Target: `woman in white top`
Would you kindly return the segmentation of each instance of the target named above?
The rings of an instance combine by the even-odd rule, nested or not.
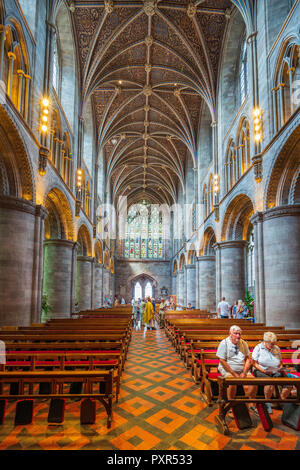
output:
[[[257,377],[280,377],[283,375],[281,369],[283,368],[280,349],[276,344],[277,338],[273,331],[264,333],[263,341],[254,348],[252,355],[252,360],[254,369],[253,374]],[[274,386],[269,385],[264,387],[265,398],[270,399],[274,391]],[[289,395],[291,388],[283,388],[281,394],[281,398],[284,399]],[[251,397],[255,396],[257,391],[257,387],[253,387]],[[270,403],[267,403],[269,413],[272,413],[272,409]]]

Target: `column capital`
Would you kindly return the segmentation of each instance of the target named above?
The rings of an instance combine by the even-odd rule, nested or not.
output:
[[[88,256],[78,255],[77,257],[77,261],[81,261],[86,262],[93,263],[94,258],[90,256]]]
[[[259,222],[263,222],[267,220],[280,217],[295,216],[300,216],[300,204],[295,204],[297,205],[287,205],[275,207],[263,212],[258,212],[252,216],[250,220],[252,224],[255,224]]]
[[[195,264],[187,264],[189,265],[185,265],[185,268],[186,270],[195,269],[196,265],[195,267]]]
[[[205,255],[203,256],[197,257],[197,261],[199,262],[206,261],[211,261],[215,262],[216,260],[215,255]]]
[[[230,240],[228,241],[224,241],[219,243],[215,243],[213,246],[215,250],[221,249],[234,248],[243,248],[246,246],[247,242],[248,241],[242,240]]]
[[[45,218],[48,214],[47,210],[41,205],[37,205],[31,201],[30,201],[12,196],[0,196],[0,208],[10,209],[11,210],[29,213],[34,216],[39,216]]]
[[[61,246],[68,247],[71,249],[73,249],[74,245],[77,243],[72,240],[60,239],[47,239],[45,240],[44,241],[44,245],[51,246]]]
[[[16,59],[16,55],[12,52],[8,52],[8,57],[11,59],[15,60]]]

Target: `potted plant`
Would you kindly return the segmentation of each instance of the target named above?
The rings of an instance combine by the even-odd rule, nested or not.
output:
[[[42,299],[42,310],[41,319],[42,323],[47,321],[49,318],[48,316],[52,310],[50,304],[49,306],[47,294],[43,294]]]

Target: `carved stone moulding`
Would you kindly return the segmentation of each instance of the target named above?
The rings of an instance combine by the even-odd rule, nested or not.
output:
[[[152,16],[156,13],[157,1],[155,0],[144,0],[144,11],[147,16]]]
[[[143,92],[145,96],[151,96],[152,94],[152,89],[151,85],[145,85],[143,89]]]
[[[46,173],[48,157],[49,157],[49,149],[45,147],[41,147],[39,151],[39,172],[41,176],[44,176]]]
[[[38,216],[44,219],[48,216],[48,211],[44,207],[40,205],[36,205],[32,202],[27,200],[18,198],[14,196],[0,196],[0,208],[3,208],[21,212],[25,212],[35,216]]]
[[[188,5],[187,10],[187,14],[191,19],[196,15],[197,9],[196,5],[194,5],[191,1]]]
[[[254,167],[254,171],[255,179],[257,183],[261,182],[263,176],[262,159],[262,155],[260,154],[253,156],[252,160]]]
[[[114,8],[113,0],[105,0],[104,3],[105,10],[107,14],[111,14],[113,12]]]
[[[146,36],[145,41],[146,46],[152,46],[153,42],[153,37],[151,36]]]

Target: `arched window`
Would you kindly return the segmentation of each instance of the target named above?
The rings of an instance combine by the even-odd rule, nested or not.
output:
[[[137,299],[135,300],[142,299],[142,288],[140,283],[138,281],[135,285],[134,292],[134,298]]]
[[[150,282],[148,281],[145,287],[145,295],[146,299],[148,297],[152,298],[153,296],[153,288]]]
[[[162,214],[155,205],[151,206],[149,202],[143,200],[143,201],[134,205],[129,209],[126,226],[125,239],[125,247],[124,254],[126,258],[140,258],[163,259],[163,237]]]
[[[285,48],[278,63],[276,71],[274,87],[272,90],[273,97],[274,119],[274,129],[277,133],[279,130],[287,121],[300,105],[298,95],[300,75],[300,57],[299,59],[300,46],[295,43],[288,43]]]
[[[60,80],[59,65],[59,56],[57,40],[54,41],[53,58],[53,70],[52,81],[52,85],[58,96],[59,92],[59,84]]]
[[[232,188],[236,181],[236,166],[235,149],[235,145],[232,139],[231,139],[228,145],[226,157],[225,162],[225,174],[226,188],[226,192],[230,191],[231,187]]]
[[[237,159],[235,167],[235,180],[237,181],[244,172],[249,168],[251,164],[250,143],[250,128],[248,120],[244,118],[240,126],[240,130],[238,138],[238,146]]]
[[[62,160],[63,158],[62,167],[62,176],[66,184],[70,187],[71,187],[72,178],[73,166],[72,155],[69,136],[70,135],[66,134],[64,136],[64,141],[62,153]]]
[[[202,201],[203,207],[203,216],[205,220],[208,216],[208,202],[207,191],[207,187],[208,186],[204,185]]]
[[[211,174],[210,176],[208,190],[208,214],[212,213],[213,211],[213,197],[214,193],[213,182],[213,177]]]
[[[247,42],[245,37],[242,43],[240,62],[239,78],[240,84],[240,100],[242,104],[248,94],[248,73],[247,52]]]

